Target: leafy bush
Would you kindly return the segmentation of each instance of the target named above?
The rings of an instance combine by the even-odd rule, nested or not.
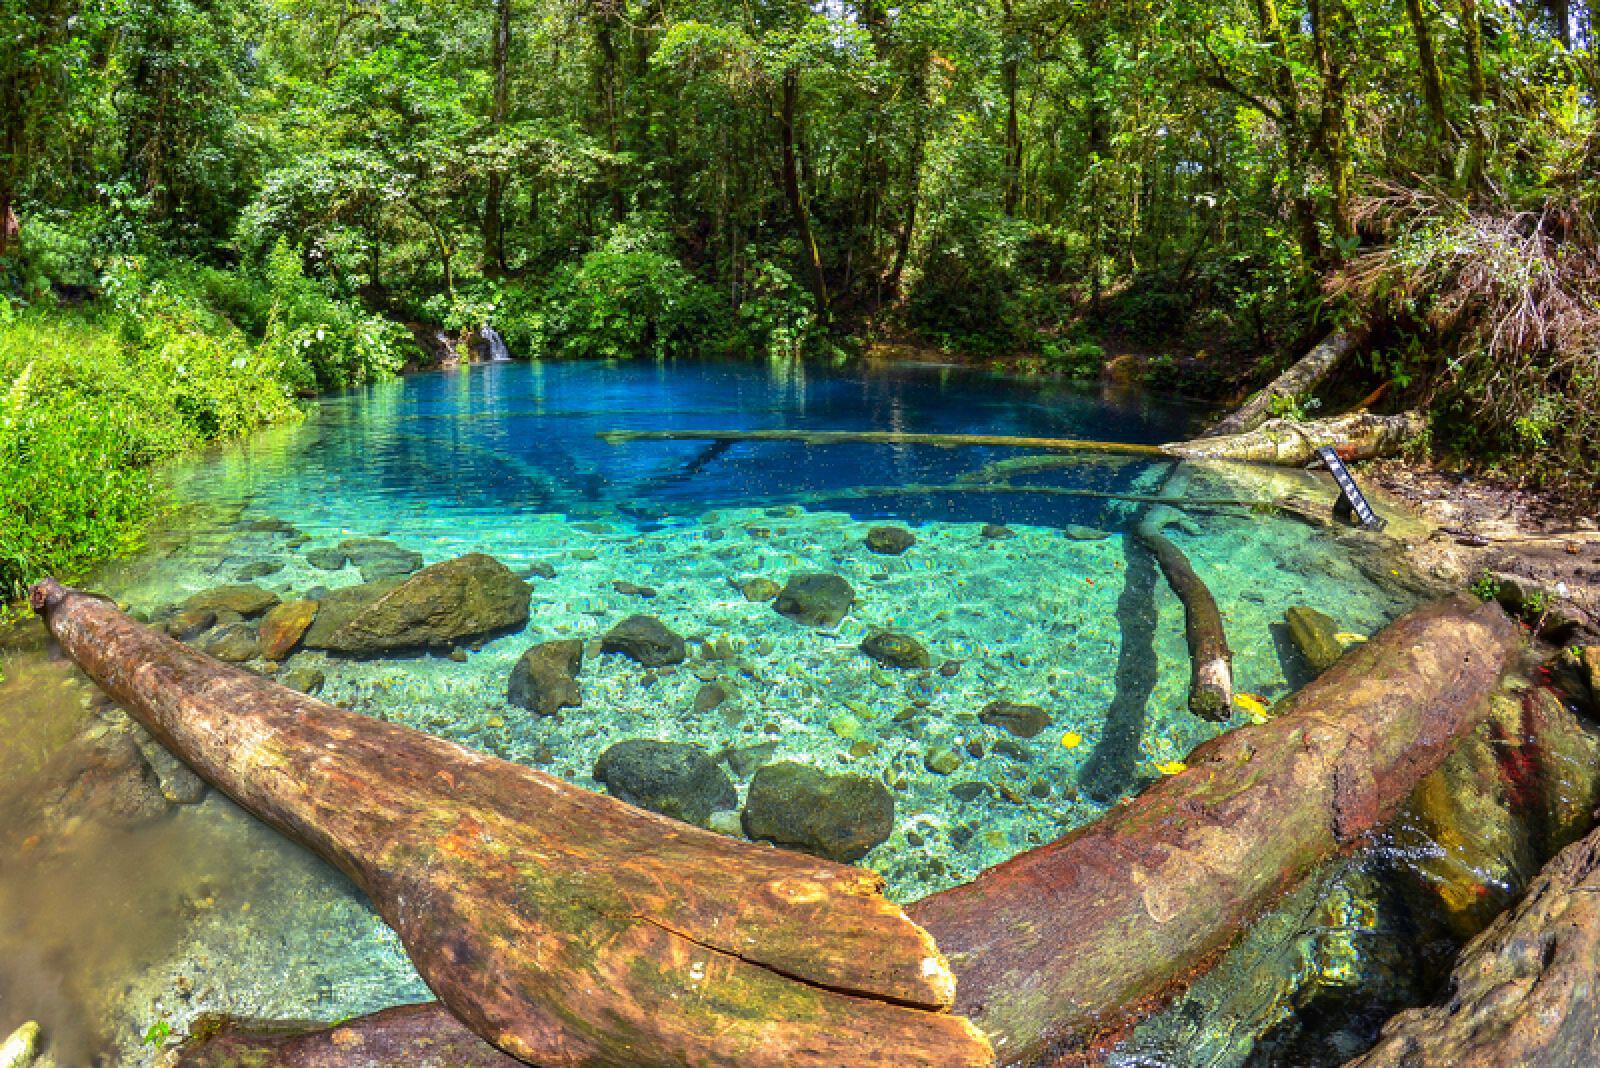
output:
[[[727,303],[718,292],[697,279],[667,249],[664,234],[651,227],[624,223],[600,246],[577,261],[557,268],[546,286],[534,329],[518,329],[517,338],[529,342],[527,350],[564,358],[668,358],[726,350],[731,339],[733,323]]]
[[[155,502],[149,465],[204,443],[238,436],[265,425],[298,417],[280,361],[179,293],[125,269],[107,279],[108,301],[77,313],[38,307],[0,315],[0,517],[0,600],[20,592],[25,584],[47,573],[76,577],[95,562],[129,549]]]

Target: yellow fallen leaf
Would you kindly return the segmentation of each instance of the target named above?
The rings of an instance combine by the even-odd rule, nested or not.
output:
[[[1083,740],[1081,735],[1076,732],[1068,731],[1063,734],[1061,741],[1061,745],[1068,749],[1074,749],[1081,745]]]
[[[1241,692],[1233,695],[1233,703],[1252,717],[1264,717],[1269,706],[1263,698],[1253,694]]]
[[[1361,634],[1350,632],[1339,632],[1334,635],[1335,639],[1341,643],[1346,645],[1366,642],[1368,638]]]
[[[1178,774],[1186,770],[1187,766],[1183,761],[1173,760],[1156,764],[1154,769],[1163,775],[1169,776]]]

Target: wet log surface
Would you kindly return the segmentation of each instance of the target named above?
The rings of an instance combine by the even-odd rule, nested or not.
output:
[[[1286,419],[1270,419],[1253,430],[1232,434],[1219,434],[1161,447],[1170,454],[1195,459],[1296,467],[1312,463],[1319,447],[1330,446],[1347,462],[1393,455],[1426,430],[1426,417],[1415,412],[1384,416],[1358,412],[1322,420],[1303,422]]]
[[[222,1019],[203,1020],[172,1061],[172,1068],[426,1068],[517,1068],[524,1063],[491,1047],[437,1003],[396,1007],[332,1026],[283,1024]]]
[[[1253,917],[1325,859],[1351,846],[1389,817],[1414,788],[1488,712],[1490,693],[1520,638],[1500,608],[1461,596],[1419,610],[1400,619],[1289,700],[1279,718],[1222,735],[1193,751],[1186,771],[1157,783],[1098,822],[991,869],[969,883],[911,905],[910,914],[937,937],[960,977],[955,1009],[972,1017],[990,1035],[1002,1064],[1047,1062],[1109,1041],[1137,1013],[1205,967]]]
[[[1382,1038],[1370,1052],[1348,1063],[1346,1068],[1565,1068],[1600,1063],[1600,831],[1567,847],[1543,868],[1520,903],[1500,916],[1463,950],[1453,971],[1446,999],[1436,1006],[1401,1012],[1385,1026]]]
[[[883,897],[876,874],[703,831],[420,732],[335,708],[198,653],[129,619],[107,601],[47,582],[34,589],[33,605],[72,658],[172,751],[248,810],[336,865],[370,896],[434,992],[472,1031],[525,1061],[541,1065],[981,1065],[993,1060],[984,1037],[966,1020],[947,1013],[955,981],[930,937]]]

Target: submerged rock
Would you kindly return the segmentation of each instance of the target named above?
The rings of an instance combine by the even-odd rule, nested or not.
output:
[[[924,759],[924,767],[929,771],[935,774],[946,775],[952,774],[962,766],[963,761],[959,754],[947,747],[938,747],[927,753]]]
[[[682,663],[687,657],[685,641],[654,616],[633,615],[620,622],[601,638],[601,652],[625,655],[646,667],[659,667]]]
[[[246,583],[275,574],[282,570],[285,565],[280,561],[260,560],[245,564],[235,571],[234,577],[237,581]]]
[[[770,761],[779,746],[776,740],[747,746],[727,748],[719,755],[725,760],[736,777],[741,779],[748,778],[763,765]]]
[[[696,693],[692,707],[693,712],[697,714],[704,714],[714,710],[725,702],[728,697],[727,692],[721,684],[716,682],[708,682],[701,686]]]
[[[335,606],[332,596],[325,601],[305,639],[305,645],[353,655],[369,655],[427,649],[450,649],[459,642],[521,627],[528,621],[532,589],[500,562],[484,554],[472,553],[428,567],[398,582],[369,601],[370,588],[361,595],[349,595]],[[334,611],[342,617],[350,607],[355,609],[337,628],[322,628],[323,612]]]
[[[581,695],[577,680],[582,664],[584,643],[577,638],[543,642],[529,648],[518,661],[511,672],[508,687],[508,700],[512,705],[530,710],[541,716],[553,715],[563,708],[581,706]]]
[[[1071,540],[1080,541],[1100,541],[1111,537],[1108,531],[1077,524],[1067,524],[1063,529],[1064,535]]]
[[[620,595],[627,596],[635,596],[647,599],[658,597],[658,592],[654,587],[640,585],[624,580],[614,580],[611,584],[614,591]]]
[[[995,540],[1002,540],[1016,537],[1015,531],[1008,527],[1003,525],[990,523],[984,524],[980,530],[980,536],[986,539]]]
[[[187,642],[192,641],[209,629],[217,622],[217,613],[210,609],[185,609],[175,612],[165,623],[165,629],[168,635],[180,641]]]
[[[865,538],[866,547],[873,552],[886,555],[901,555],[918,541],[914,534],[906,528],[895,526],[875,526],[870,529]]]
[[[320,669],[307,665],[291,667],[277,676],[277,682],[289,688],[310,695],[320,692],[325,682],[325,674]]]
[[[276,605],[264,616],[260,625],[259,638],[262,657],[272,661],[281,661],[296,647],[316,617],[318,610],[318,602],[314,600],[297,600]]]
[[[831,626],[840,622],[849,611],[855,600],[855,592],[848,582],[838,575],[826,573],[802,573],[791,576],[773,602],[775,611],[797,622],[811,626]]]
[[[220,624],[204,636],[199,645],[202,652],[219,660],[234,663],[241,663],[255,658],[261,654],[256,633],[249,624],[242,622]]]
[[[136,721],[130,721],[128,729],[147,765],[155,776],[161,794],[168,802],[185,805],[199,803],[206,794],[207,784]]]
[[[751,781],[743,814],[743,826],[748,836],[841,862],[855,861],[888,838],[893,829],[894,801],[884,784],[875,778],[857,775],[829,775],[808,765],[787,761],[760,766]]]
[[[894,632],[882,631],[871,635],[858,646],[862,652],[880,663],[903,670],[926,669],[931,666],[931,658],[925,647],[912,636]]]
[[[1284,615],[1292,642],[1310,667],[1319,674],[1331,667],[1343,653],[1343,644],[1337,639],[1338,625],[1332,618],[1315,609],[1304,606],[1291,606]]]
[[[996,700],[986,705],[979,714],[980,721],[988,725],[1001,728],[1018,737],[1033,738],[1050,725],[1051,719],[1044,709],[1038,706],[1018,703],[1005,700]]]
[[[660,814],[702,826],[706,824],[712,812],[736,807],[737,795],[731,780],[708,751],[694,745],[645,739],[632,739],[614,744],[602,753],[594,769],[594,775],[614,796]]]
[[[739,588],[744,598],[750,602],[770,601],[777,597],[781,591],[781,587],[773,580],[763,577],[757,577],[744,582]]]
[[[181,607],[181,611],[212,611],[220,615],[224,612],[231,612],[242,618],[250,618],[261,615],[281,602],[278,596],[253,584],[237,584],[218,587],[195,594],[184,601]]]
[[[302,646],[312,649],[331,649],[329,642],[335,633],[383,596],[397,587],[401,580],[390,579],[332,590],[318,588],[313,594],[319,605],[318,614],[302,638]]]
[[[333,547],[321,547],[305,552],[306,563],[317,570],[334,571],[342,569],[348,561],[348,554],[341,549]]]

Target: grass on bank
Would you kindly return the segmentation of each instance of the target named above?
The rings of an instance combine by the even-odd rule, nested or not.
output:
[[[154,465],[188,451],[301,417],[295,394],[392,374],[403,360],[395,327],[317,294],[307,280],[261,279],[190,267],[150,268],[128,265],[106,277],[103,296],[81,309],[60,307],[48,300],[21,309],[0,298],[0,605],[45,574],[77,579],[96,563],[134,548],[157,504]]]

